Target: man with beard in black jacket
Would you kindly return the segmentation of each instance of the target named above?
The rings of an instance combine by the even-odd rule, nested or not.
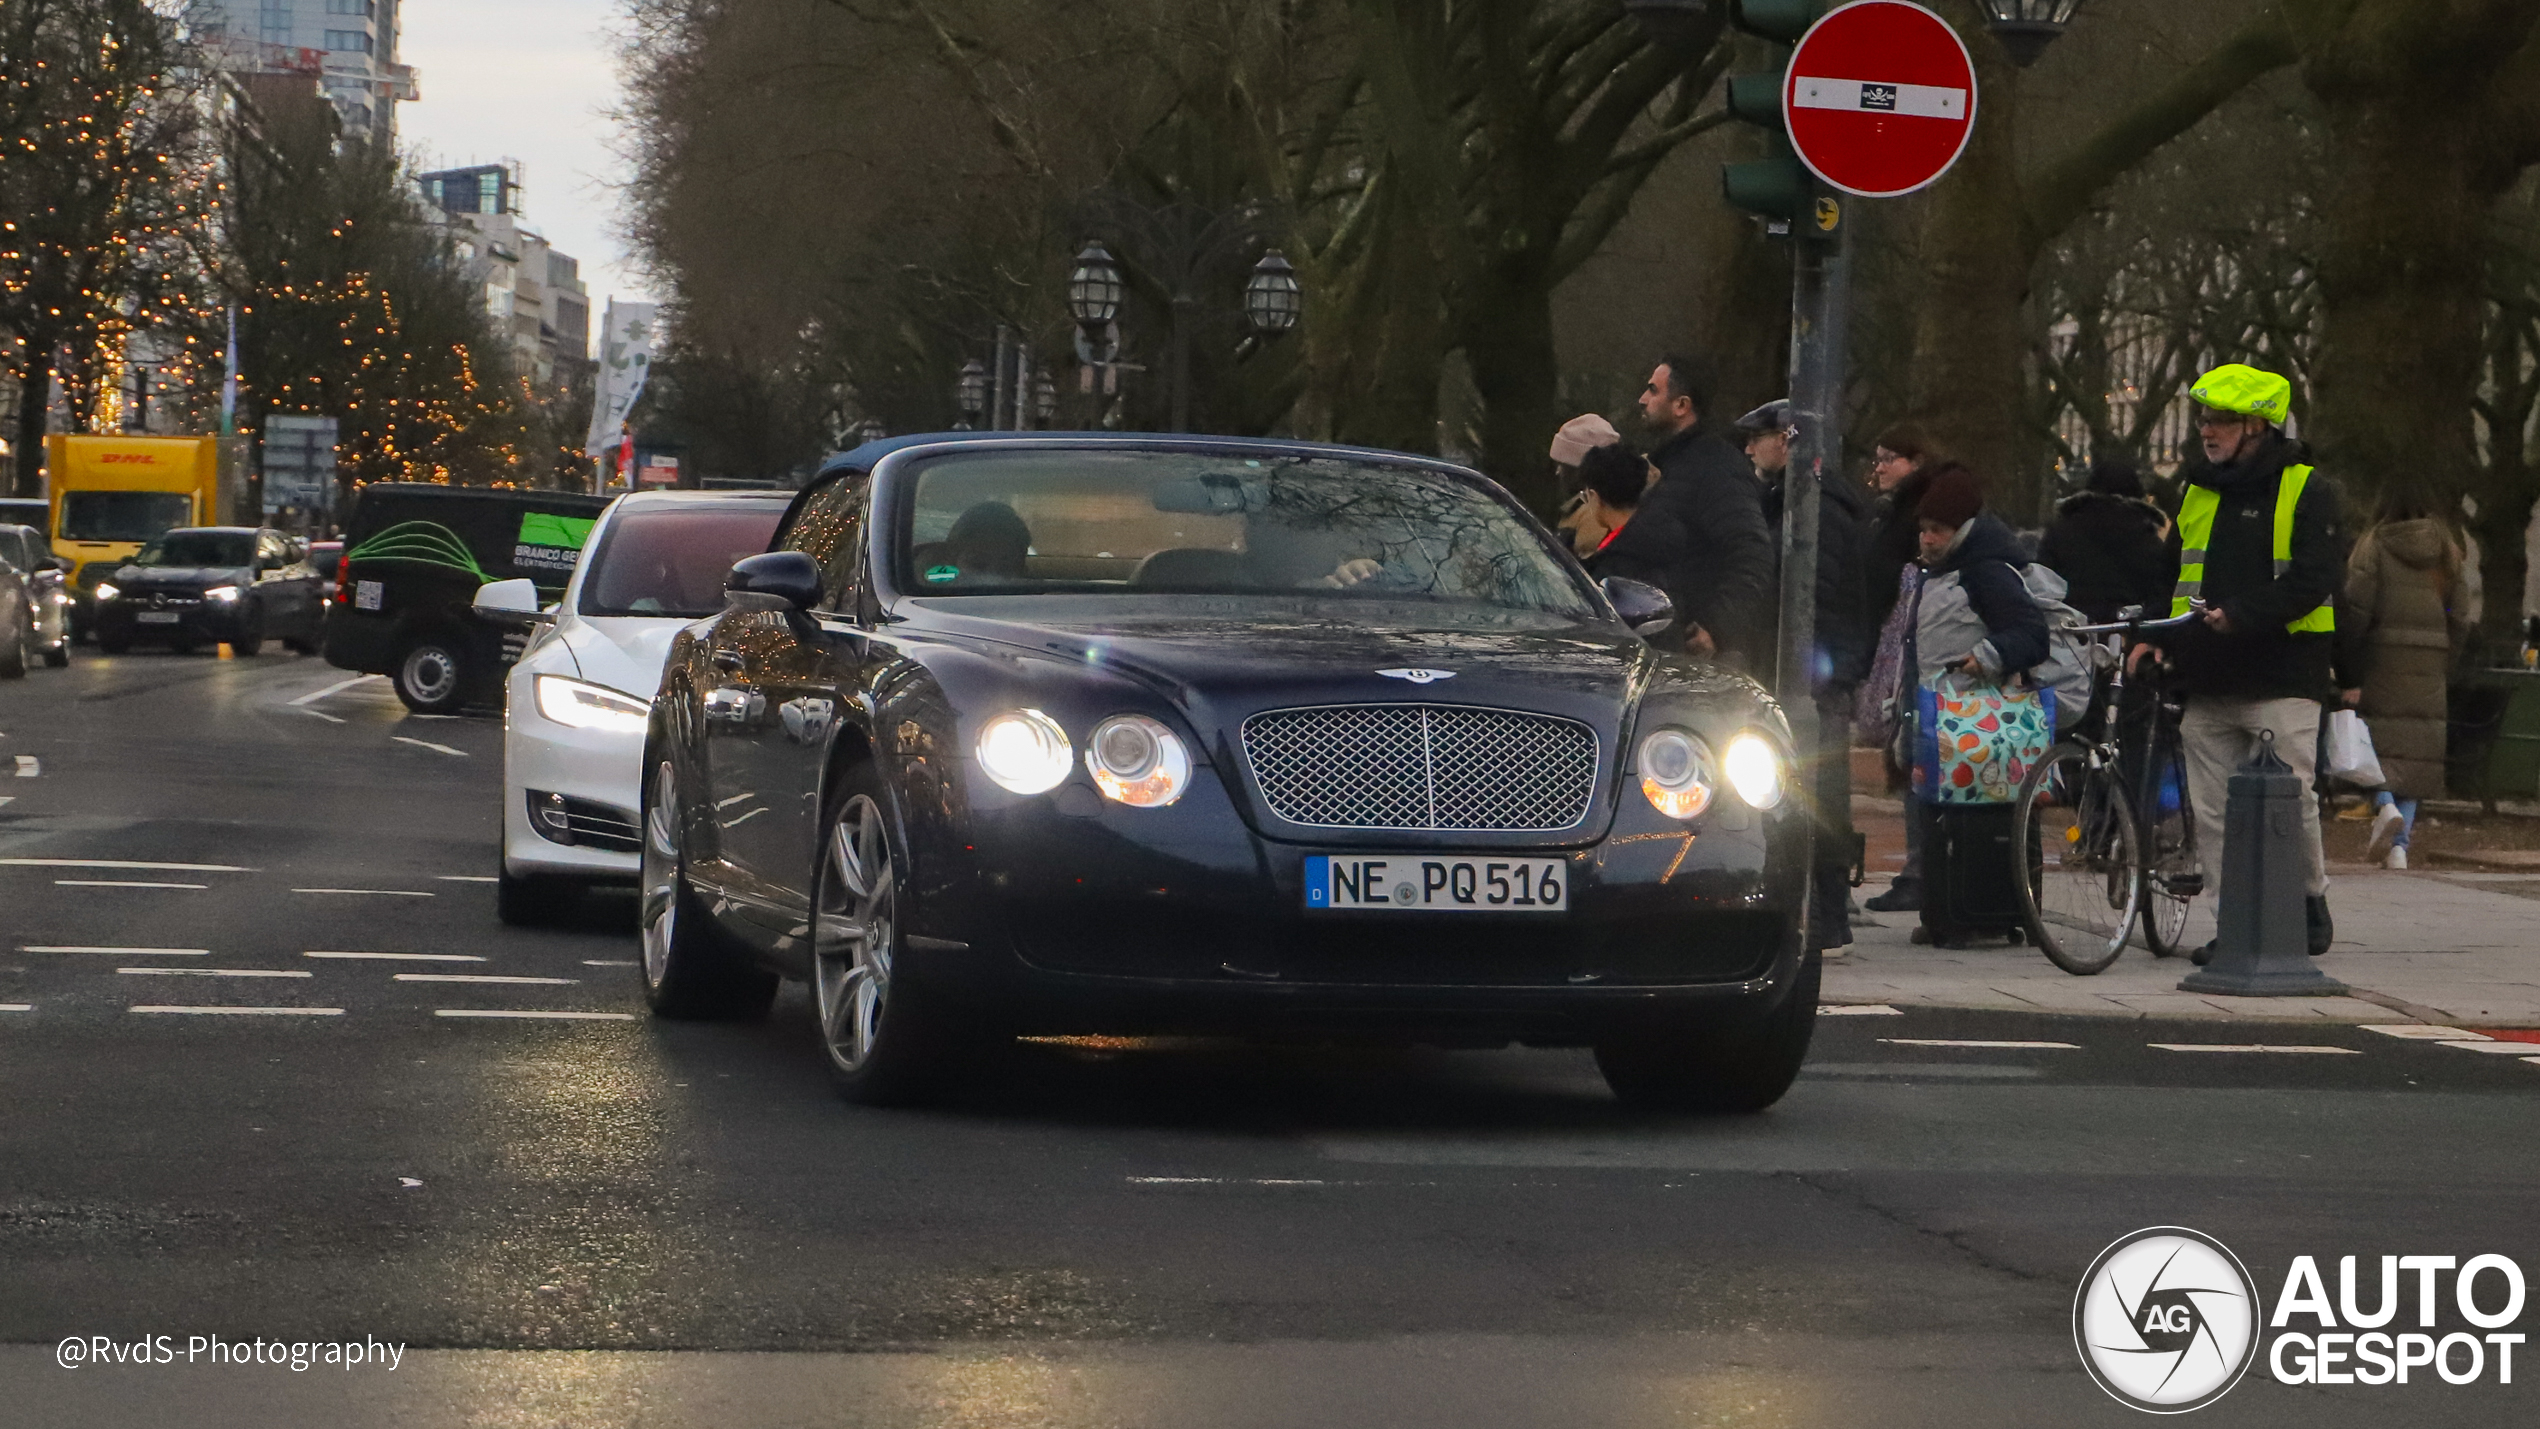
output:
[[[1809,761],[1807,785],[1816,804],[1817,842],[1809,921],[1816,949],[1828,952],[1850,943],[1847,890],[1855,845],[1850,818],[1850,722],[1854,690],[1869,664],[1870,644],[1859,572],[1859,537],[1867,502],[1855,486],[1822,469],[1817,476],[1819,495],[1814,627],[1810,650],[1810,686],[1815,697],[1818,747]],[[1762,489],[1762,515],[1781,550],[1792,446],[1801,418],[1788,399],[1776,399],[1741,416],[1733,425],[1745,437],[1746,451]],[[1769,638],[1764,648],[1778,652],[1779,638]],[[1777,600],[1768,633],[1778,627]]]
[[[1642,418],[1657,443],[1648,455],[1662,475],[1643,503],[1643,511],[1664,513],[1682,526],[1688,543],[1681,573],[1666,585],[1678,600],[1686,650],[1769,678],[1772,669],[1771,614],[1774,608],[1775,543],[1762,514],[1762,491],[1739,450],[1705,428],[1702,406],[1707,400],[1695,362],[1681,354],[1671,354],[1655,368],[1640,399]]]

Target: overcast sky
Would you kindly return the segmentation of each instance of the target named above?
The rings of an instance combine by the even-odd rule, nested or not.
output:
[[[523,216],[557,248],[579,260],[597,321],[608,298],[641,299],[614,234],[621,168],[612,151],[612,126],[602,112],[614,105],[617,61],[610,34],[620,15],[616,0],[404,0],[398,57],[418,70],[421,100],[397,106],[401,143],[435,169],[515,158],[523,164]]]

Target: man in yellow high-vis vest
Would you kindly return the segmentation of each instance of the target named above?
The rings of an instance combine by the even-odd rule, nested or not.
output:
[[[2182,497],[2172,542],[2179,560],[2171,614],[2186,614],[2196,598],[2206,602],[2203,619],[2163,641],[2174,670],[2173,685],[2188,695],[2182,731],[2200,857],[2209,891],[2220,889],[2228,780],[2265,732],[2306,787],[2312,783],[2323,702],[2334,696],[2331,669],[2335,599],[2341,584],[2348,546],[2333,485],[2313,470],[2303,445],[2278,429],[2288,410],[2291,384],[2279,375],[2232,363],[2200,376],[2189,393],[2200,405],[2200,457],[2181,466]],[[2323,953],[2333,939],[2315,796],[2302,800],[2311,953]],[[2195,960],[2208,961],[2211,944]]]

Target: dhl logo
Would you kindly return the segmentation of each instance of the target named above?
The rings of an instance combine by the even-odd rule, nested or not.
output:
[[[158,464],[159,460],[154,454],[144,453],[119,453],[110,452],[99,454],[97,459],[100,464]]]

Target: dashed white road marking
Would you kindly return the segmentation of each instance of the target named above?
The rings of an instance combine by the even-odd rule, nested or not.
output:
[[[41,764],[37,756],[21,754],[14,756],[15,776],[21,778],[32,778],[39,777],[41,773]]]
[[[503,1009],[466,1009],[444,1008],[434,1010],[435,1017],[540,1020],[637,1020],[637,1014],[618,1012],[547,1011]]]
[[[303,952],[303,957],[325,960],[365,960],[481,963],[488,961],[484,956],[421,953],[324,950]]]
[[[590,967],[634,967],[640,964],[635,960],[594,959],[582,961],[582,965]]]
[[[470,757],[467,752],[450,746],[405,736],[392,736],[393,741],[412,745],[455,757]]]
[[[304,970],[247,969],[230,969],[187,967],[124,967],[117,970],[119,974],[240,978],[308,978],[314,975]]]
[[[134,947],[91,945],[22,945],[16,950],[23,953],[64,954],[98,954],[131,957],[195,957],[208,956],[209,949],[193,949]]]
[[[4,806],[9,803],[14,802],[15,796],[0,796],[0,806]]]
[[[428,891],[319,887],[299,887],[290,890],[295,893],[307,894],[338,895],[400,896],[430,898],[436,895]]]
[[[0,866],[127,870],[128,871],[247,873],[255,870],[240,866],[192,863],[90,859],[38,858],[0,858]]]
[[[436,881],[445,881],[471,883],[499,883],[499,877],[491,875],[436,875]]]
[[[0,1004],[0,1012],[28,1012],[33,1010],[33,1004],[15,1003]],[[2534,1061],[2540,1061],[2540,1058],[2535,1058]]]
[[[118,888],[132,888],[207,891],[208,885],[195,883],[119,880],[89,880],[55,879],[54,885],[64,887]]]
[[[2483,1034],[2463,1029],[2435,1025],[2412,1024],[2395,1025],[2361,1025],[2359,1029],[2405,1040],[2442,1041],[2479,1041],[2490,1040]]]
[[[2080,1050],[2079,1044],[2057,1041],[2019,1040],[1983,1040],[1880,1038],[1881,1043],[1902,1046],[1984,1049],[2047,1049]]]
[[[364,682],[386,678],[378,675],[358,675],[295,698],[287,703],[293,706],[304,706]]]
[[[340,724],[348,723],[345,719],[313,708],[302,707],[299,712],[330,722]]]
[[[2531,1055],[2534,1044],[2520,1041],[2483,1039],[2476,1041],[2446,1041],[2438,1045],[2458,1050],[2499,1055]]]
[[[137,1014],[263,1015],[292,1016],[340,1016],[345,1012],[343,1008],[174,1005],[135,1005],[128,1008],[129,1012]]]
[[[1900,1009],[1884,1004],[1820,1004],[1817,1010],[1819,1016],[1902,1016]]]
[[[2178,1044],[2155,1043],[2146,1045],[2154,1049],[2182,1052],[2315,1054],[2324,1055],[2362,1055],[2358,1049],[2335,1046],[2292,1044]]]
[[[552,977],[478,974],[431,973],[397,973],[392,980],[403,982],[433,982],[487,984],[571,985],[578,983],[580,979]]]

